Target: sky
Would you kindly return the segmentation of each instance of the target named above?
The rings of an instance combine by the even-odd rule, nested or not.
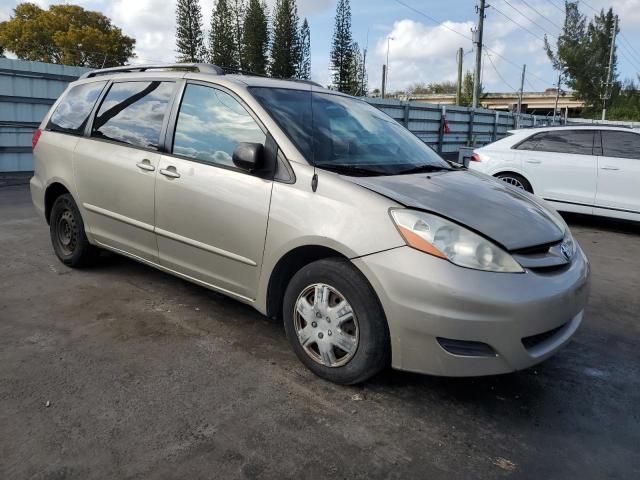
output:
[[[388,90],[392,91],[404,89],[417,83],[437,82],[456,79],[456,52],[461,46],[464,50],[464,70],[473,69],[474,55],[470,29],[477,23],[476,0],[351,0],[353,39],[366,48],[370,90],[379,86],[388,48],[389,64]],[[541,91],[554,86],[557,78],[543,49],[542,37],[547,33],[553,41],[564,19],[561,0],[492,0],[486,12],[483,67],[482,81],[486,92],[513,92],[519,88],[522,65],[527,64],[525,91]],[[170,62],[175,60],[175,0],[77,0],[70,2],[30,0],[44,7],[53,3],[73,3],[105,14],[128,35],[137,39],[135,63]],[[640,71],[640,0],[580,0],[581,9],[589,18],[602,8],[613,7],[620,18],[621,35],[618,39],[618,72],[621,79],[635,79]],[[297,0],[300,17],[309,19],[311,34],[312,78],[325,86],[330,83],[329,56],[337,0]],[[0,0],[0,21],[8,19],[18,2],[14,0]],[[207,29],[215,0],[200,0]],[[268,5],[272,8],[276,0],[267,0]]]

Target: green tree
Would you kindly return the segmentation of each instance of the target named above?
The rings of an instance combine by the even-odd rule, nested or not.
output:
[[[123,34],[121,29],[112,24],[109,18],[98,12],[89,11],[75,5],[52,5],[46,11],[33,3],[21,3],[16,6],[10,19],[0,23],[0,43],[6,51],[13,52],[19,59],[97,68],[102,67],[122,65],[135,56],[134,52],[135,40]]]
[[[211,23],[211,29],[209,37],[209,53],[211,62],[223,68],[235,69],[239,68],[235,38],[234,17],[227,0],[217,0],[212,16]]]
[[[248,6],[244,21],[243,32],[243,45],[245,66],[246,70],[259,74],[266,74],[268,66],[269,35],[268,16],[266,4],[262,3],[258,0],[249,0]]]
[[[299,19],[297,12],[297,6],[295,0],[277,0],[275,5],[274,22],[274,35],[271,53],[271,75],[275,77],[288,78],[295,77],[300,55],[300,46],[299,31],[298,27]]]
[[[577,98],[584,100],[588,111],[601,105],[601,98],[605,92],[607,77],[612,34],[615,16],[612,9],[597,15],[587,24],[586,17],[580,13],[578,2],[571,2],[567,1],[565,5],[566,11],[565,20],[562,32],[556,43],[555,52],[547,38],[545,41],[545,49],[555,69],[559,71],[567,84],[575,93]],[[617,56],[614,52],[612,75],[613,88],[616,84],[617,80],[616,66],[617,62]]]
[[[354,53],[351,29],[351,13],[349,0],[338,0],[336,11],[335,22],[331,52],[330,56],[333,81],[333,88],[342,92],[350,92],[353,85],[354,74],[353,70],[354,64]]]
[[[310,45],[310,28],[307,19],[305,18],[302,24],[299,35],[300,46],[299,61],[296,71],[297,78],[306,79],[311,79],[311,68]]]
[[[471,107],[473,103],[473,92],[474,76],[471,71],[467,71],[463,77],[462,85],[462,89],[460,103],[461,106]],[[487,95],[484,92],[482,85],[480,85],[479,92],[479,98],[482,99]]]
[[[247,6],[245,0],[230,0],[230,4],[232,12],[234,33],[233,37],[234,41],[235,49],[236,62],[240,69],[245,70],[246,68],[244,57],[244,22]]]
[[[427,84],[421,83],[417,83],[413,85],[408,88],[408,92],[412,94],[455,94],[457,90],[457,86],[456,82],[450,81],[445,81],[441,82],[434,82]]]
[[[199,0],[178,0],[176,8],[176,40],[177,62],[201,62],[205,60],[207,54],[204,42],[203,25],[202,15]]]
[[[366,96],[368,89],[368,78],[366,70],[364,55],[357,42],[352,44],[352,57],[351,76],[349,91],[348,93],[355,96]]]
[[[608,108],[607,118],[611,120],[632,121],[640,121],[640,87],[634,81],[627,81],[618,88],[614,87],[614,93],[610,104]],[[640,74],[637,81],[640,83]]]

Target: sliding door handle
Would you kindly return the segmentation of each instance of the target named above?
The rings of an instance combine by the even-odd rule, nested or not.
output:
[[[159,173],[167,177],[172,178],[180,178],[180,175],[173,166],[169,166],[168,168],[159,170]]]
[[[539,160],[526,160],[527,163],[534,164],[539,164],[542,162]]]
[[[147,171],[153,171],[155,170],[155,166],[153,166],[150,162],[150,161],[145,159],[146,160],[136,163],[136,166],[141,169]]]
[[[611,166],[605,166],[601,167],[602,170],[615,171],[620,170],[620,168],[619,167]]]

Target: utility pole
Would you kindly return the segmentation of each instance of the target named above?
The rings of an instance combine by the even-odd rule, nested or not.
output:
[[[520,120],[522,107],[523,95],[524,86],[526,70],[526,64],[523,65],[522,74],[520,88],[519,93],[517,111],[517,119],[518,129],[520,125]]]
[[[611,33],[611,44],[609,61],[607,73],[607,79],[604,88],[603,102],[602,119],[603,121],[606,120],[607,105],[607,101],[611,95],[611,88],[614,52],[615,50],[615,45],[617,30],[617,25],[618,19],[617,14],[614,18],[614,22],[613,27]]]
[[[559,98],[560,94],[560,90],[562,74],[560,73],[558,77],[557,87],[553,117],[553,124],[555,125],[556,120],[556,116],[558,108]]]
[[[395,39],[392,37],[388,36],[387,39],[387,44],[386,63],[383,68],[383,87],[382,91],[383,93],[382,98],[384,98],[384,92],[386,92],[388,77],[389,54],[390,41]]]
[[[485,4],[485,0],[480,0],[480,6],[476,8],[479,14],[478,21],[478,25],[477,29],[473,31],[473,39],[476,50],[476,61],[474,75],[473,95],[472,108],[477,108],[478,104],[478,99],[480,91],[481,73],[482,57],[483,35],[485,12],[486,5]]]
[[[459,48],[457,52],[457,65],[458,69],[457,74],[456,102],[456,106],[460,106],[461,102],[462,88],[462,83],[463,61],[463,57],[464,55],[463,48]]]
[[[363,51],[363,59],[361,85],[361,94],[364,95],[365,89],[365,83],[366,63],[366,59],[367,55],[368,45],[369,30],[367,30],[367,34],[365,47]]]
[[[382,68],[382,77],[381,94],[381,98],[384,99],[385,97],[386,77],[386,65],[383,65]]]

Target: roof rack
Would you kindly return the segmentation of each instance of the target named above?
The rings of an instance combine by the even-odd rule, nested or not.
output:
[[[88,78],[115,73],[138,72],[144,72],[150,70],[168,69],[187,70],[194,70],[198,72],[219,75],[225,75],[225,70],[218,66],[213,64],[199,63],[176,63],[172,64],[162,64],[140,65],[130,65],[93,70],[84,74],[80,78]]]
[[[292,81],[322,87],[322,85],[306,79],[271,77],[271,76],[231,67],[221,67],[217,65],[205,63],[174,63],[172,64],[165,64],[131,65],[112,67],[94,70],[83,74],[80,78],[82,79],[115,73],[140,72],[144,72],[150,70],[165,70],[169,69],[180,70],[194,70],[200,73],[204,73],[217,75],[236,74],[278,79]]]

